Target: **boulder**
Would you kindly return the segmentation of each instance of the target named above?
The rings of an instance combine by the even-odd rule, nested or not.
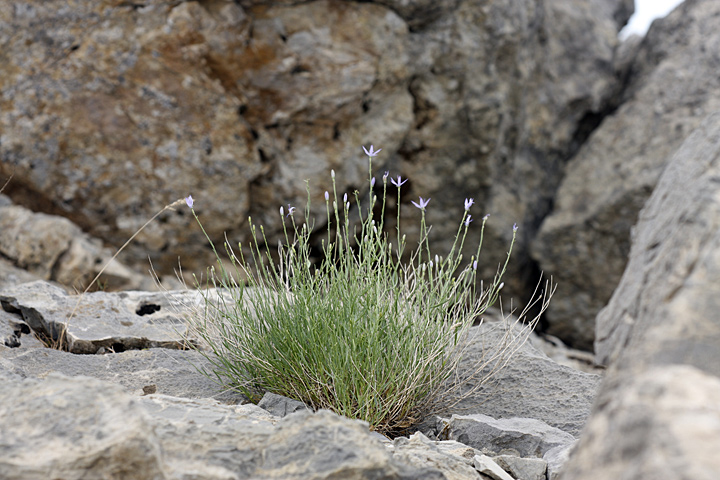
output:
[[[153,288],[153,281],[149,275],[144,277],[112,258],[115,253],[104,247],[98,239],[92,238],[69,220],[59,216],[33,212],[27,208],[6,203],[0,205],[0,255],[12,262],[14,266],[34,275],[36,279],[43,279],[63,285],[70,290],[83,291],[94,278],[104,269],[94,288],[106,290],[131,289],[136,288],[149,289]],[[28,280],[25,275],[19,275],[17,284]],[[3,281],[9,283],[9,278]]]
[[[708,116],[681,146],[668,165],[652,195],[641,212],[633,236],[633,243],[627,268],[609,303],[598,316],[596,341],[598,360],[610,365],[598,394],[592,414],[578,446],[571,455],[568,470],[563,479],[593,479],[714,478],[720,469],[715,452],[719,449],[720,325],[717,314],[720,307],[720,202],[717,183],[720,173],[720,112]]]
[[[636,375],[609,379],[598,396],[598,407],[591,417],[576,449],[572,452],[560,478],[564,480],[583,480],[590,478],[600,480],[621,479],[646,480],[662,478],[690,478],[698,480],[715,480],[720,470],[720,458],[717,454],[720,436],[720,378],[692,366],[675,364],[651,367]]]
[[[645,38],[633,52],[623,101],[617,110],[605,119],[567,166],[565,176],[556,194],[552,214],[545,219],[533,244],[532,254],[546,275],[552,275],[559,288],[546,314],[550,332],[573,346],[590,350],[594,339],[594,319],[602,307],[607,303],[620,280],[628,260],[631,243],[631,229],[638,219],[638,213],[656,186],[663,171],[678,147],[709,113],[720,109],[720,80],[715,52],[720,48],[720,4],[712,0],[700,0],[684,3],[663,19],[654,22]]]
[[[19,204],[39,212],[61,214],[109,245],[119,247],[157,212],[191,192],[207,233],[218,244],[225,238],[248,245],[247,216],[264,225],[271,244],[283,235],[279,205],[304,205],[307,197],[305,180],[310,180],[311,218],[322,232],[325,216],[323,194],[329,186],[329,169],[337,170],[338,191],[367,193],[367,164],[359,145],[373,144],[383,149],[373,173],[389,170],[410,179],[403,189],[403,227],[410,243],[418,236],[419,212],[408,202],[420,195],[433,198],[427,215],[439,253],[451,247],[466,196],[477,200],[474,217],[492,213],[484,241],[489,261],[480,265],[489,276],[507,250],[514,222],[521,226],[506,290],[517,295],[534,286],[536,273],[529,266],[528,246],[542,218],[548,213],[565,162],[616,99],[622,84],[613,65],[618,31],[633,11],[633,0],[562,0],[551,2],[515,0],[332,2],[178,1],[147,0],[140,5],[112,0],[71,4],[56,0],[21,6],[9,0],[0,0],[0,42],[4,46],[1,113],[0,176],[15,175],[5,191]],[[159,273],[172,275],[179,255],[186,271],[198,271],[215,262],[203,234],[186,208],[165,212],[142,232],[120,257],[127,265],[146,265],[148,254]],[[481,233],[472,228],[464,253],[473,254]],[[395,219],[396,205],[389,206],[388,218]]]
[[[547,463],[544,459],[534,458],[525,458],[509,455],[502,455],[492,458],[495,462],[512,476],[516,480],[546,480]]]
[[[495,419],[486,415],[478,414],[471,415],[454,415],[448,420],[444,421],[443,433],[451,440],[456,440],[466,445],[493,455],[497,455],[509,453],[524,457],[542,457],[545,453],[555,447],[569,445],[575,442],[575,438],[566,432],[550,426],[539,420],[528,418]]]
[[[438,409],[437,415],[449,417],[453,414],[485,414],[499,419],[516,417],[537,419],[574,436],[578,436],[586,421],[601,379],[600,375],[582,372],[555,362],[533,346],[530,341],[523,341],[528,335],[496,317],[496,313],[491,311],[482,325],[473,328],[469,345],[460,365],[460,376],[468,382],[458,393],[460,400],[450,408]],[[480,372],[475,371],[478,364],[484,365]],[[509,336],[516,338],[515,342],[510,341]],[[468,392],[474,392],[464,399]]]

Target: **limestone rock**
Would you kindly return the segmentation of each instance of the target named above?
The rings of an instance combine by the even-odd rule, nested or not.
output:
[[[687,365],[663,365],[650,368],[638,375],[608,382],[598,398],[599,407],[591,417],[576,450],[572,453],[563,473],[562,480],[583,480],[589,478],[600,480],[621,479],[646,480],[661,478],[690,478],[700,480],[714,480],[720,470],[720,458],[717,454],[720,435],[720,378]]]
[[[142,288],[147,289],[151,288],[153,283],[149,275],[144,277],[116,260],[112,260],[114,253],[103,247],[99,239],[94,239],[82,232],[80,228],[67,219],[59,216],[36,213],[18,205],[6,204],[0,206],[0,255],[12,261],[13,265],[33,275],[33,279],[42,279],[57,282],[67,288],[82,292],[101,270],[105,268],[95,287],[107,290]],[[17,279],[4,278],[0,283],[8,284],[29,281],[26,274],[18,274]]]
[[[169,295],[164,293],[130,292],[113,293],[99,292],[90,293],[81,298],[77,296],[69,296],[65,291],[46,282],[39,281],[3,289],[0,293],[0,300],[4,309],[21,313],[23,319],[34,331],[43,336],[50,342],[60,341],[72,353],[95,354],[101,349],[110,349],[115,352],[133,349],[158,347],[173,348],[185,348],[187,326],[180,313],[168,307]],[[188,303],[198,303],[199,293],[191,291],[184,294],[189,298]]]
[[[720,174],[720,112],[707,117],[682,145],[669,163],[650,198],[640,213],[634,232],[630,259],[620,283],[608,305],[599,313],[597,321],[597,355],[609,366],[587,426],[576,449],[572,453],[564,479],[602,479],[630,478],[643,480],[662,477],[712,479],[720,469],[715,452],[719,449],[720,403],[720,330],[717,313],[720,308],[720,201],[716,179]]]
[[[41,478],[109,478],[155,480],[166,478],[161,445],[150,424],[150,418],[133,399],[123,394],[119,387],[86,377],[71,379],[59,376],[50,376],[46,381],[29,380],[5,383],[0,391],[0,443],[3,452],[0,456],[0,470],[6,478],[22,479]]]
[[[408,438],[404,437],[397,438],[393,443],[392,448],[393,457],[407,464],[422,467],[432,466],[442,472],[448,480],[478,479],[479,477],[472,463],[472,459],[478,452],[470,447],[454,441],[433,441],[429,439],[420,432],[416,432]]]
[[[272,414],[278,417],[284,417],[290,414],[302,410],[309,408],[302,402],[269,392],[266,392],[258,403],[258,407],[262,408]]]
[[[461,415],[480,413],[497,418],[523,417],[537,419],[577,437],[588,417],[601,377],[596,374],[585,373],[557,363],[538,350],[529,342],[509,348],[507,355],[497,355],[498,349],[509,347],[507,327],[502,321],[492,321],[493,316],[488,316],[488,320],[479,327],[474,327],[472,333],[473,337],[460,365],[461,378],[468,378],[477,363],[486,363],[485,367],[480,374],[470,379],[466,388],[459,391],[461,396],[481,383],[480,388],[471,396],[462,400],[450,409],[436,413],[441,416]],[[491,373],[490,380],[483,381]],[[517,331],[514,335],[523,335]]]
[[[547,463],[544,459],[534,458],[525,458],[509,455],[502,455],[492,458],[495,462],[512,476],[516,480],[546,480]]]
[[[516,480],[506,472],[491,458],[485,455],[477,455],[474,459],[475,468],[480,472],[495,480]]]
[[[665,18],[655,21],[635,54],[623,103],[616,112],[606,118],[570,163],[556,196],[554,210],[545,220],[533,245],[533,255],[543,271],[558,282],[558,290],[546,314],[551,332],[573,346],[590,350],[593,341],[595,316],[610,298],[625,269],[631,245],[631,227],[636,223],[638,214],[656,185],[664,169],[679,146],[709,113],[720,109],[720,81],[715,54],[720,45],[720,29],[718,23],[720,4],[712,0],[701,0],[684,3]]]
[[[524,418],[495,419],[486,415],[477,414],[463,416],[455,415],[445,422],[445,433],[447,437],[482,451],[497,455],[509,452],[524,457],[541,457],[549,450],[558,446],[571,444],[576,440],[573,436],[536,419]]]
[[[709,116],[703,123],[681,146],[666,169],[654,193],[641,213],[636,227],[630,260],[616,291],[607,307],[597,317],[596,354],[600,363],[615,364],[623,353],[641,364],[670,363],[689,363],[720,377],[720,358],[717,347],[720,343],[717,320],[718,296],[714,294],[717,285],[714,280],[720,275],[719,237],[720,209],[715,178],[720,174],[720,140],[720,112]]]
[[[225,390],[211,378],[201,373],[198,369],[205,369],[211,372],[211,365],[197,352],[155,348],[143,350],[129,350],[121,353],[101,355],[79,355],[48,348],[0,349],[0,358],[6,362],[8,370],[27,378],[44,378],[54,372],[69,376],[87,376],[119,385],[128,393],[136,396],[153,393],[186,398],[215,398],[227,403],[244,403],[248,400],[239,393]]]

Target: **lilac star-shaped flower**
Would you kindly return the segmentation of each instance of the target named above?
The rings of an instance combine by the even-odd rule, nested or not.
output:
[[[413,205],[422,210],[426,209],[425,208],[428,204],[431,199],[429,198],[426,200],[421,197],[419,197],[419,203],[417,203],[414,201],[412,201]]]
[[[474,203],[474,199],[472,198],[466,198],[464,203],[466,212]]]
[[[369,151],[363,146],[362,147],[364,151],[369,157],[373,157],[377,155],[382,149],[374,150],[374,146],[372,144]]]
[[[391,178],[391,183],[397,187],[399,188],[402,185],[406,182],[407,182],[408,179],[402,180],[401,176],[398,175],[397,180]]]
[[[191,194],[189,196],[185,198],[185,201],[188,206],[188,207],[192,209],[194,204],[194,200]]]

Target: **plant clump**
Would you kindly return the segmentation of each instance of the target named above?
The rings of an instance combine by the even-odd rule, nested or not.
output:
[[[268,391],[302,401],[315,409],[328,409],[346,417],[364,420],[376,431],[391,433],[407,430],[441,402],[446,402],[459,385],[456,376],[470,329],[497,300],[515,239],[516,225],[508,252],[491,283],[486,285],[477,278],[477,269],[487,215],[482,219],[480,241],[474,255],[466,261],[461,254],[472,219],[469,212],[475,201],[467,198],[453,246],[445,256],[432,255],[424,213],[431,200],[422,198],[412,204],[421,210],[420,242],[405,256],[406,240],[400,229],[400,192],[405,180],[390,178],[387,171],[382,177],[382,200],[372,194],[376,182],[371,163],[380,150],[363,148],[368,156],[370,193],[364,200],[359,193],[338,195],[333,170],[331,192],[326,191],[327,232],[323,236],[321,261],[315,262],[311,254],[310,188],[303,222],[297,222],[295,207],[280,208],[284,233],[274,256],[264,230],[248,220],[254,240],[245,254],[241,244],[236,251],[226,240],[225,251],[230,262],[224,262],[205,232],[217,258],[217,268],[209,269],[206,281],[197,283],[204,300],[201,310],[191,320],[192,330],[204,345],[199,351],[209,360],[213,370],[204,372],[226,387],[237,390],[256,402]],[[398,197],[397,222],[394,231],[387,232],[384,223],[387,191],[396,187]],[[510,352],[522,334],[516,334],[500,352]],[[192,197],[185,199],[202,229]],[[473,370],[486,376],[489,359]],[[491,360],[497,363],[506,360],[497,355]]]

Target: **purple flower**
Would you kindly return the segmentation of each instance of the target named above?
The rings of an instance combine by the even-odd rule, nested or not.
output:
[[[329,195],[328,191],[325,191],[325,194],[324,194],[326,202],[329,201]]]
[[[400,188],[400,186],[407,182],[407,179],[403,180],[402,180],[400,175],[399,177],[398,175],[397,180],[391,178],[391,183],[397,187]]]
[[[188,207],[192,209],[194,204],[194,200],[191,194],[189,196],[185,198],[185,201],[188,206]]]
[[[376,178],[374,176],[371,180],[370,184],[371,188],[374,188],[376,182]]]
[[[279,210],[281,217],[284,216],[284,209],[282,205],[279,209]]]
[[[472,198],[466,198],[464,203],[466,212],[474,203],[474,199]]]
[[[483,221],[486,221],[490,216],[490,214],[486,214],[483,218]]]
[[[476,259],[475,261],[474,261],[472,266],[473,270],[477,270],[477,267],[478,263]]]
[[[297,207],[292,207],[289,203],[288,206],[288,212],[287,216],[290,217],[292,214],[293,216],[294,211],[296,208]]]
[[[386,180],[389,175],[389,171],[385,171],[383,176],[383,180]]]
[[[465,226],[469,226],[469,224],[473,221],[470,214],[469,216],[468,214],[468,216],[465,221]]]
[[[379,149],[374,151],[374,147],[372,144],[369,152],[364,146],[362,147],[364,151],[369,157],[373,157],[377,155],[382,149]]]
[[[518,227],[516,223],[514,223],[513,228],[513,232],[517,232],[518,228]]]
[[[425,200],[421,197],[419,197],[419,203],[412,201],[413,205],[422,210],[426,209],[425,208],[428,204],[431,199],[429,198],[426,200]]]

